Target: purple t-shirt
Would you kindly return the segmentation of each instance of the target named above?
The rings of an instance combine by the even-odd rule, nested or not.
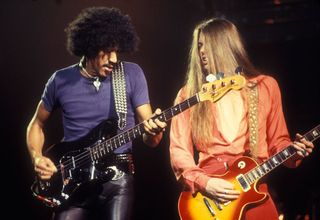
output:
[[[108,75],[101,83],[99,91],[96,90],[93,84],[93,79],[86,78],[81,75],[79,66],[76,64],[54,72],[48,81],[42,95],[42,100],[47,111],[51,112],[55,109],[60,107],[62,110],[64,134],[63,141],[74,141],[84,136],[100,123],[106,119],[114,118],[118,119],[115,109],[111,75]],[[123,131],[133,127],[135,124],[135,110],[138,106],[149,103],[149,99],[147,83],[143,71],[137,64],[128,62],[123,62],[126,82],[127,110],[127,123],[126,127]],[[132,143],[130,142],[116,149],[115,153],[122,153],[131,151]],[[122,132],[118,130],[118,133]]]

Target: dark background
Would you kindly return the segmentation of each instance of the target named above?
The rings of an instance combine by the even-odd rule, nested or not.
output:
[[[21,215],[28,219],[48,219],[50,211],[32,197],[29,187],[33,181],[33,172],[25,143],[25,135],[26,127],[33,114],[47,79],[55,70],[77,62],[78,58],[70,56],[65,48],[65,38],[64,27],[84,8],[90,6],[114,6],[129,14],[141,38],[140,50],[135,54],[123,54],[122,59],[137,62],[144,70],[148,81],[152,106],[165,109],[171,106],[177,91],[183,83],[193,26],[199,21],[210,16],[223,16],[235,22],[243,35],[250,56],[254,64],[277,79],[282,90],[284,110],[290,134],[294,136],[295,132],[303,133],[320,123],[319,108],[320,89],[319,85],[319,63],[320,35],[319,2],[314,0],[279,0],[239,1],[195,0],[62,0],[3,0],[0,5],[1,39],[0,50],[1,98],[2,172],[1,178],[2,192],[2,212],[14,219]],[[156,149],[149,149],[138,140],[134,149],[136,169],[136,198],[134,219],[178,219],[177,208],[177,201],[180,189],[171,171],[168,152],[169,142],[168,128],[161,145]],[[320,219],[320,190],[316,179],[319,179],[320,153],[317,147],[313,153],[298,169],[279,168],[269,175],[269,180],[279,208],[285,215],[286,219],[298,219],[299,215],[309,214],[312,219]],[[47,129],[48,133],[47,144],[56,143],[61,138],[62,132],[59,113],[50,119]]]

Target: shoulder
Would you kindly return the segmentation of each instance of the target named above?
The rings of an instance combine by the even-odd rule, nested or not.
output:
[[[271,85],[278,85],[278,84],[277,80],[273,77],[269,75],[260,75],[260,79],[264,84]]]
[[[72,65],[70,65],[70,66],[59,69],[58,69],[52,74],[50,78],[51,80],[56,79],[62,79],[67,77],[68,79],[70,76],[71,75],[75,75],[76,72],[77,74],[78,69],[78,65],[76,64]]]
[[[57,70],[55,71],[55,75],[56,75],[60,77],[67,76],[65,75],[74,73],[79,70],[78,64],[74,64]]]
[[[248,80],[251,81],[255,81],[261,89],[262,89],[272,90],[277,89],[278,91],[279,87],[277,80],[273,77],[269,75],[263,74],[262,74]]]
[[[264,75],[264,74],[256,77],[256,81],[259,89],[259,96],[263,99],[274,100],[278,100],[280,97],[281,99],[281,93],[279,85],[276,79],[273,77],[269,75]]]
[[[122,61],[124,68],[126,71],[126,72],[130,73],[134,73],[138,72],[143,73],[143,71],[141,67],[137,64],[132,62]]]
[[[130,62],[123,62],[124,70],[125,75],[128,81],[132,84],[137,84],[146,83],[146,78],[144,73],[142,69],[138,64]]]
[[[62,81],[71,80],[76,77],[80,77],[78,66],[79,65],[75,64],[73,65],[56,70],[51,76],[48,81],[51,82],[53,81],[58,82]]]

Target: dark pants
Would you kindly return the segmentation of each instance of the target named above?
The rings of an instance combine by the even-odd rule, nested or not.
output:
[[[89,192],[83,197],[74,200],[70,206],[64,209],[57,211],[53,214],[53,220],[85,220],[89,219],[122,220],[127,220],[131,219],[134,193],[133,178],[132,174],[124,174],[124,176],[117,180],[113,180],[96,186],[94,191]]]

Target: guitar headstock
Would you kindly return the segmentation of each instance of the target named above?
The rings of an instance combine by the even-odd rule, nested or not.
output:
[[[239,90],[243,88],[245,86],[246,82],[244,76],[240,75],[233,75],[235,76],[226,77],[222,79],[212,82],[203,84],[201,90],[198,94],[200,101],[204,101],[208,100],[214,102],[218,101],[219,99],[229,91],[233,89],[234,90]]]

